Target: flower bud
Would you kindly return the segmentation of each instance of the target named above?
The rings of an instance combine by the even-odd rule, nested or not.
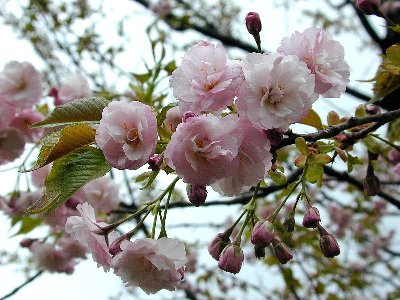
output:
[[[284,243],[278,240],[276,240],[280,242],[274,242],[273,245],[273,250],[276,257],[281,264],[285,264],[294,257],[291,251],[288,246]]]
[[[245,21],[248,32],[252,35],[257,35],[261,32],[262,26],[259,14],[255,12],[249,12],[246,16]]]
[[[38,240],[36,239],[26,238],[20,241],[20,246],[24,248],[29,248],[33,243],[34,242]]]
[[[321,220],[319,212],[317,208],[309,206],[306,211],[303,218],[303,222],[302,223],[304,227],[309,228],[316,228]]]
[[[370,196],[374,196],[378,194],[380,190],[380,184],[379,179],[374,175],[367,176],[364,180],[363,184],[364,190],[365,195]]]
[[[380,108],[376,105],[372,104],[368,104],[367,106],[366,104],[366,111],[367,115],[373,115],[380,114]]]
[[[388,152],[388,159],[393,162],[396,163],[400,162],[400,152],[397,150],[395,149],[393,149]]]
[[[182,122],[186,123],[189,118],[193,117],[197,117],[197,114],[191,111],[188,111],[184,113],[182,117]]]
[[[218,233],[212,240],[208,247],[208,251],[211,256],[216,260],[218,261],[220,256],[220,255],[225,247],[231,242],[229,238],[230,237],[227,237],[225,233]]]
[[[207,197],[207,190],[205,185],[189,184],[187,184],[186,188],[188,197],[190,202],[195,206],[197,207],[203,205]]]
[[[292,212],[284,219],[283,224],[284,229],[289,232],[293,232],[294,231],[295,223],[294,215]]]
[[[321,226],[319,226],[320,238],[320,248],[324,256],[328,258],[332,258],[340,254],[340,248],[338,243],[336,239],[333,235],[329,233]]]
[[[77,205],[80,204],[79,200],[77,198],[71,197],[73,198],[69,198],[65,203],[65,206],[72,209],[76,209]]]
[[[260,247],[262,246],[255,245],[254,248],[254,252],[255,256],[257,259],[261,259],[265,257],[265,247]]]
[[[109,247],[109,253],[114,256],[123,251],[122,250],[120,247],[122,241],[127,240],[127,236],[125,235],[119,237],[112,242]]]
[[[219,258],[218,267],[222,270],[235,274],[237,274],[240,270],[244,260],[244,256],[243,251],[238,245],[234,244],[229,244],[231,245],[226,246],[222,252]]]
[[[251,240],[252,244],[262,247],[267,247],[272,241],[274,237],[274,232],[273,225],[271,222],[267,221],[258,221],[255,225],[251,234]]]
[[[362,12],[367,15],[378,14],[378,10],[381,4],[381,1],[379,0],[357,0],[356,3],[357,8]]]
[[[154,156],[150,157],[147,163],[148,163],[149,167],[152,171],[156,171],[159,170],[161,165],[163,161],[163,154],[156,156]]]

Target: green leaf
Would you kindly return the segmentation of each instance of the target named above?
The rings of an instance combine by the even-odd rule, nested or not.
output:
[[[43,167],[43,166],[52,162],[82,147],[89,145],[95,141],[95,130],[88,125],[84,124],[76,124],[78,125],[73,125],[52,133],[47,136],[42,140],[40,152],[37,160],[35,164],[29,171],[31,171]]]
[[[176,63],[174,59],[173,61],[172,61],[165,65],[164,70],[169,74],[167,75],[171,75],[173,71],[177,68],[176,65]]]
[[[371,136],[367,136],[367,137],[363,139],[363,141],[370,152],[375,153],[373,154],[378,154],[380,151],[380,144]]]
[[[386,54],[387,54],[385,59],[384,60],[383,64],[383,68],[388,71],[392,74],[396,75],[400,75],[400,46],[399,44],[395,44],[388,48]]]
[[[317,154],[315,158],[316,163],[321,164],[328,164],[332,161],[331,157],[327,154]]]
[[[313,127],[319,130],[323,129],[322,121],[321,120],[318,114],[312,109],[311,108],[307,116],[306,115],[303,119],[298,122],[301,124],[308,125]]]
[[[319,181],[323,175],[323,169],[322,165],[317,163],[313,163],[308,165],[306,176],[306,180],[311,183],[315,183]]]
[[[394,75],[380,68],[375,78],[375,83],[373,88],[374,94],[373,98],[371,99],[370,103],[372,103],[379,100],[400,87],[400,76]]]
[[[28,216],[21,218],[19,223],[21,224],[20,227],[20,228],[17,233],[12,236],[14,236],[22,234],[25,234],[30,232],[34,229],[41,224],[42,220],[39,218],[32,218]]]
[[[145,184],[143,187],[138,187],[142,190],[147,189],[145,188],[151,187],[149,186],[153,183],[157,176],[159,172],[159,170],[155,171],[152,171],[149,175]]]
[[[60,206],[82,187],[89,182],[105,175],[111,168],[105,159],[101,150],[90,146],[86,146],[75,151],[55,161],[49,174],[45,180],[45,190],[42,198],[26,210],[26,213],[46,215],[50,213]]]
[[[166,115],[169,109],[173,108],[173,107],[177,106],[177,103],[171,103],[167,105],[166,105],[157,116],[157,125],[160,126],[162,125],[166,117]]]
[[[270,170],[268,173],[272,181],[276,184],[280,186],[285,184],[287,180],[286,176],[282,173],[278,171],[273,172],[275,171]]]
[[[361,166],[363,163],[363,161],[362,161],[357,157],[350,155],[352,154],[347,153],[348,172],[351,173],[353,170],[353,166],[356,165],[360,164]]]
[[[148,73],[141,74],[137,74],[133,73],[132,74],[135,78],[138,81],[143,84],[144,83],[147,81],[148,81],[152,74],[150,73],[152,72],[148,72]]]
[[[295,139],[295,143],[297,150],[301,153],[306,156],[310,155],[311,152],[307,145],[307,144],[304,138],[302,137],[298,137]]]
[[[99,97],[90,97],[72,101],[61,106],[57,106],[45,120],[36,123],[31,127],[50,127],[64,125],[74,123],[94,123],[98,122],[101,118],[103,109],[111,102],[106,99]]]

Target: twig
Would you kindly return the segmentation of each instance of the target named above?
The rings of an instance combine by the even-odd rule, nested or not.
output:
[[[23,283],[14,289],[9,293],[1,298],[0,299],[0,300],[4,300],[12,296],[18,292],[21,289],[33,281],[41,275],[42,275],[44,271],[40,271],[33,276],[29,278]]]

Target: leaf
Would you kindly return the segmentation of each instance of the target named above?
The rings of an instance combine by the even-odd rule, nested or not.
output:
[[[357,157],[350,155],[352,154],[347,153],[348,157],[347,161],[348,165],[348,173],[351,173],[353,170],[353,166],[358,164],[360,165],[364,164],[362,163],[364,162]]]
[[[20,228],[17,233],[16,233],[12,236],[16,236],[21,234],[25,234],[30,232],[34,229],[41,224],[42,220],[39,218],[32,218],[28,216],[24,216],[26,217],[21,218],[19,222],[21,224]]]
[[[173,108],[173,107],[177,106],[177,103],[171,103],[163,107],[163,108],[159,114],[157,114],[157,125],[160,126],[162,125],[166,117],[166,115],[169,109]]]
[[[393,31],[400,33],[400,25],[399,24],[395,24],[397,25],[387,27]]]
[[[365,144],[369,151],[375,154],[378,154],[380,151],[380,144],[371,136],[367,136],[367,137],[363,139],[364,144]]]
[[[99,97],[90,97],[72,101],[63,105],[56,107],[47,118],[42,121],[36,123],[31,126],[34,127],[51,127],[68,124],[75,123],[93,123],[98,122],[101,118],[103,109],[111,102],[106,99]]]
[[[331,157],[327,154],[317,154],[315,158],[316,163],[323,164],[328,164],[332,161]]]
[[[45,189],[43,197],[25,211],[27,212],[25,213],[46,215],[50,213],[60,206],[82,187],[89,182],[103,176],[112,169],[105,159],[101,150],[90,146],[86,146],[75,151],[55,161],[51,170],[50,173],[45,180]]]
[[[312,109],[311,108],[307,116],[306,115],[303,119],[298,122],[301,124],[308,125],[313,127],[319,130],[323,129],[322,121],[321,120],[318,114]]]
[[[322,165],[317,163],[313,163],[308,165],[306,176],[307,181],[311,183],[315,183],[319,181],[323,175],[323,169]]]
[[[84,124],[71,125],[73,126],[66,127],[56,132],[54,132],[45,137],[42,141],[40,152],[37,160],[35,164],[28,172],[42,167],[70,153],[82,147],[89,145],[95,141],[95,130],[88,125]]]
[[[298,137],[295,139],[295,143],[297,150],[301,153],[306,156],[310,155],[311,152],[307,145],[307,144],[304,138],[302,137]]]
[[[147,72],[149,73],[140,74],[132,73],[132,74],[135,78],[138,81],[143,84],[144,83],[147,81],[148,81],[152,74],[151,72]]]
[[[159,172],[159,170],[155,171],[152,171],[149,175],[145,184],[143,187],[139,187],[139,189],[143,190],[148,188],[153,183],[157,176]]]
[[[287,181],[287,180],[286,176],[282,173],[278,171],[273,172],[275,171],[270,170],[268,173],[272,181],[279,186],[280,186],[284,185]]]
[[[395,44],[388,48],[386,54],[387,54],[385,58],[382,67],[386,70],[392,74],[396,75],[400,75],[400,46],[399,44]]]

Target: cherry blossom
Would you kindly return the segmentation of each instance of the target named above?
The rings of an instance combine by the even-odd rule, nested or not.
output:
[[[3,72],[0,72],[0,99],[1,99],[19,108],[30,108],[40,100],[42,96],[42,82],[40,73],[35,69],[31,63],[25,62],[9,61],[4,67]]]
[[[35,143],[39,142],[44,135],[45,131],[43,128],[31,128],[31,125],[44,119],[43,115],[30,109],[25,109],[18,113],[17,113],[11,121],[9,125],[11,127],[17,128],[23,135],[27,143]]]
[[[238,152],[242,137],[233,133],[236,129],[235,121],[238,119],[232,115],[220,118],[210,114],[196,117],[190,117],[185,122],[180,124],[169,142],[165,151],[165,158],[168,165],[187,183],[202,185],[207,185],[212,183],[218,179],[230,176],[232,171],[231,164]]]
[[[245,81],[240,85],[238,94],[237,105],[239,115],[244,118],[248,118],[255,126],[264,129],[270,129],[275,128],[286,130],[292,124],[302,119],[309,111],[313,102],[319,97],[314,92],[314,75],[310,73],[305,63],[298,60],[297,56],[283,56],[276,53],[267,54],[251,53],[243,60],[243,70],[245,77]]]
[[[155,115],[151,107],[142,103],[135,101],[131,102],[125,101],[112,101],[103,111],[102,118],[96,132],[96,141],[99,147],[103,150],[105,157],[112,166],[119,169],[137,169],[144,165],[154,153],[157,141],[157,124]]]
[[[127,286],[135,286],[139,287],[148,294],[153,294],[163,289],[174,291],[176,287],[180,284],[183,279],[183,269],[187,260],[184,244],[180,241],[173,239],[164,237],[157,240],[149,239],[138,239],[132,242],[126,240],[121,243],[122,252],[118,253],[112,260],[112,265],[115,269],[115,273],[125,282]]]
[[[81,195],[85,202],[87,202],[97,211],[108,213],[112,210],[117,208],[119,204],[120,200],[119,195],[119,187],[109,176],[105,176],[89,183],[82,188],[82,195]]]
[[[25,145],[25,141],[23,135],[19,130],[12,128],[5,128],[0,131],[0,165],[13,161],[17,158],[21,156],[24,150]]]
[[[234,97],[238,86],[243,79],[240,61],[227,59],[226,50],[220,43],[216,45],[203,41],[196,44],[184,55],[182,63],[172,74],[170,80],[174,95],[179,101],[179,107],[182,113],[190,110],[196,113],[204,111],[219,111],[224,109],[233,103]]]
[[[211,185],[214,190],[223,195],[232,196],[238,195],[247,190],[251,187],[256,185],[261,179],[265,178],[267,171],[270,169],[271,165],[272,156],[270,152],[270,144],[264,132],[256,128],[250,123],[247,120],[239,118],[237,122],[237,130],[234,134],[241,134],[242,138],[242,142],[239,148],[238,154],[232,162],[231,165],[233,172],[231,176],[219,179]]]
[[[85,202],[85,203],[77,205],[77,209],[81,215],[81,217],[77,216],[72,216],[68,218],[65,227],[65,231],[81,243],[89,248],[92,253],[92,257],[98,264],[98,266],[102,266],[106,272],[109,270],[111,265],[111,256],[109,252],[105,237],[104,235],[100,235],[93,232],[108,225],[106,222],[96,222],[95,213],[93,207],[89,204]],[[117,237],[117,233],[111,232],[108,236],[109,243],[112,243]]]
[[[69,102],[76,99],[87,97],[92,95],[92,93],[87,80],[82,74],[77,73],[70,76],[57,92],[54,98],[54,105],[61,105]]]
[[[332,98],[339,97],[341,93],[345,91],[347,83],[349,82],[349,66],[344,60],[344,47],[337,41],[333,40],[330,34],[322,29],[312,27],[307,29],[302,33],[296,31],[290,38],[284,38],[277,52],[289,55],[296,55],[300,60],[304,61],[315,76],[315,92],[325,97]]]

